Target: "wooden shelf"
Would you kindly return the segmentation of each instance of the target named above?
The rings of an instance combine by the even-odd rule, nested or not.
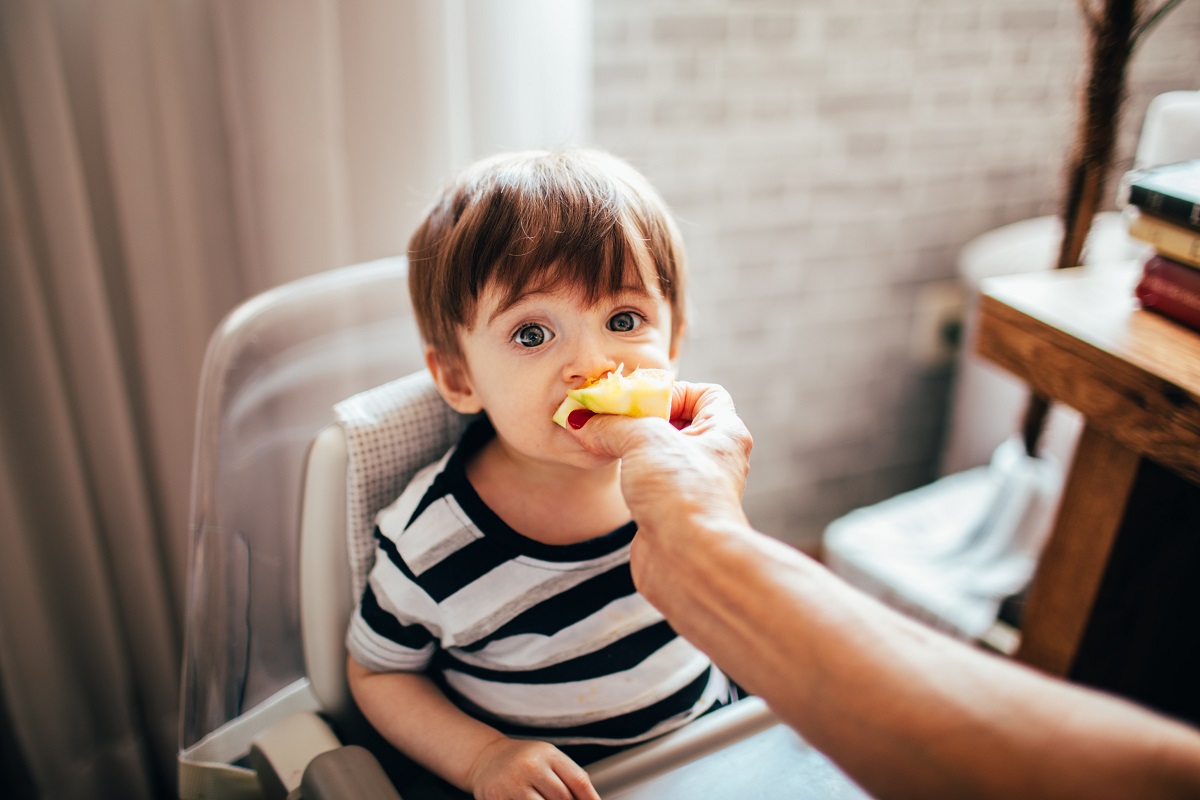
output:
[[[983,283],[976,343],[978,354],[1015,374],[1040,394],[1079,410],[1086,421],[1066,481],[1057,518],[1039,562],[1026,606],[1017,658],[1043,670],[1114,691],[1184,718],[1200,722],[1200,641],[1193,634],[1200,612],[1200,589],[1192,588],[1200,565],[1200,334],[1138,307],[1132,295],[1139,268],[1133,263],[1025,274],[989,280]]]
[[[1040,392],[1081,412],[1090,426],[1200,483],[1200,335],[1160,316],[1137,308],[1132,289],[1138,275],[1134,264],[1063,270],[993,279],[983,283],[977,349],[981,355],[1012,372]]]

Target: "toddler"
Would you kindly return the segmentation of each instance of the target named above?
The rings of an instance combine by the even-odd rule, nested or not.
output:
[[[399,498],[378,515],[376,561],[348,633],[348,675],[353,695],[367,719],[393,746],[476,798],[596,798],[581,765],[675,729],[732,699],[732,685],[707,657],[683,640],[634,589],[627,559],[636,529],[619,489],[619,462],[590,454],[550,418],[569,390],[619,367],[672,368],[685,324],[685,262],[680,236],[661,199],[635,170],[610,155],[588,150],[509,154],[477,163],[444,190],[411,239],[409,284],[430,372],[444,400],[458,412],[479,415],[453,450],[418,474]]]

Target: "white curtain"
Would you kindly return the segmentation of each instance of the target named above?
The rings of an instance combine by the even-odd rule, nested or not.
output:
[[[193,408],[204,345],[218,320],[242,298],[284,281],[338,265],[399,253],[434,185],[470,159],[497,150],[586,140],[591,16],[589,2],[474,0],[5,0],[0,5],[0,529],[0,738],[4,759],[29,775],[33,796],[138,798],[173,795]]]

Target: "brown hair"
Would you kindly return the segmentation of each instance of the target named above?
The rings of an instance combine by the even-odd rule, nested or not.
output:
[[[580,288],[589,304],[632,286],[643,288],[650,274],[672,309],[672,342],[678,339],[685,317],[685,255],[680,235],[662,199],[636,170],[616,157],[592,149],[508,154],[477,162],[442,191],[409,242],[409,286],[421,334],[426,344],[453,360],[461,360],[459,331],[473,325],[479,297],[493,283],[504,293],[503,306],[509,306],[525,294],[559,284]]]

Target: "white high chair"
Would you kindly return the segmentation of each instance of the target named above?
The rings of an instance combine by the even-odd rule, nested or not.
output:
[[[446,407],[425,371],[401,258],[337,269],[283,286],[254,298],[230,314],[213,336],[204,366],[198,411],[193,482],[191,561],[184,660],[179,769],[180,798],[396,798],[397,794],[373,757],[342,742],[373,736],[352,705],[345,682],[345,629],[373,559],[372,525],[375,513],[394,499],[416,470],[437,458],[456,441],[467,420]],[[702,718],[678,732],[587,767],[594,783],[606,799],[693,797],[738,797],[756,782],[762,796],[860,797],[858,788],[775,718],[761,701],[750,698]],[[409,800],[442,795],[405,792]]]
[[[191,511],[191,551],[181,705],[179,797],[262,797],[262,782],[249,763],[252,742],[287,718],[305,720],[286,728],[309,733],[297,752],[331,750],[340,743],[315,715],[319,710],[334,726],[346,721],[342,634],[320,634],[345,622],[352,599],[346,549],[328,546],[314,553],[329,569],[301,574],[302,475],[307,452],[319,432],[334,422],[333,405],[342,398],[423,369],[423,358],[408,299],[404,259],[389,259],[335,270],[281,286],[247,301],[228,316],[213,335],[204,364],[197,415]],[[413,451],[413,459],[430,461],[456,438],[454,414],[439,401],[433,412],[446,426],[442,436],[427,444],[434,454]]]

